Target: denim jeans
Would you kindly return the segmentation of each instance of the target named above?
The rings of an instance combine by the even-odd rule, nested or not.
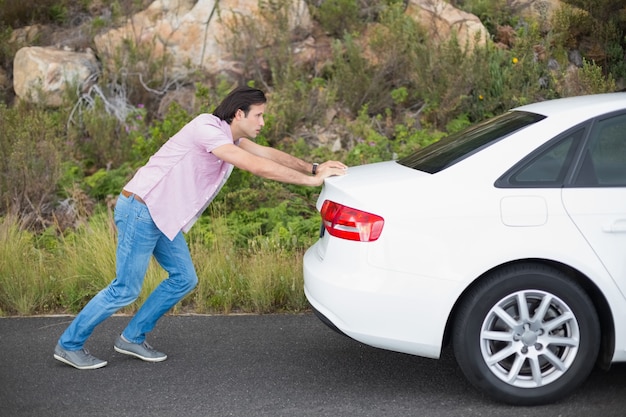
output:
[[[152,255],[167,272],[168,276],[149,296],[128,324],[122,334],[126,340],[135,343],[142,343],[161,317],[195,287],[198,281],[187,244],[181,232],[171,241],[156,227],[146,206],[131,197],[120,195],[115,208],[115,221],[118,233],[118,239],[116,255],[116,278],[90,301],[75,318],[59,339],[59,343],[65,350],[76,350],[81,349],[95,327],[121,308],[135,301],[139,295]]]

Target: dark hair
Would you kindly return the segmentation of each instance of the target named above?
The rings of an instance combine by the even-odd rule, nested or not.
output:
[[[236,88],[229,93],[217,107],[213,112],[214,115],[230,124],[235,116],[237,110],[241,109],[247,117],[251,105],[265,104],[267,100],[265,94],[260,90],[250,87],[244,86]]]

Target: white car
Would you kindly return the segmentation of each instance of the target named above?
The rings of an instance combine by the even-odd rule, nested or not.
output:
[[[626,359],[626,92],[551,100],[520,107],[444,139],[399,160],[352,167],[345,176],[326,179],[318,201],[323,223],[320,238],[304,256],[305,293],[316,314],[328,325],[351,338],[371,346],[436,359],[449,342],[461,369],[472,384],[500,401],[521,405],[548,403],[564,397],[585,380],[596,364],[605,367]]]

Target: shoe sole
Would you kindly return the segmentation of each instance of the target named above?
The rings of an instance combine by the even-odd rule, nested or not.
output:
[[[92,365],[81,366],[71,362],[68,360],[56,354],[53,355],[56,360],[57,360],[73,367],[80,370],[85,370],[98,369],[103,367],[107,365],[109,363],[105,361],[104,361],[100,363]]]
[[[143,356],[135,352],[125,350],[116,346],[114,346],[114,350],[119,353],[135,357],[144,361],[149,362],[159,362],[163,361],[167,359],[167,355],[160,357],[155,358]]]

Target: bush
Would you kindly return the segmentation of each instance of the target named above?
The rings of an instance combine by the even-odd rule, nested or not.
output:
[[[51,224],[51,215],[54,211],[59,181],[62,175],[62,162],[67,159],[69,154],[62,124],[59,119],[60,113],[29,105],[23,104],[10,108],[0,105],[0,142],[0,190],[3,198],[0,202],[0,216],[10,212],[19,216],[25,227],[37,229],[44,229]]]
[[[626,76],[626,64],[624,57],[626,50],[626,9],[622,1],[610,0],[567,0],[566,3],[575,7],[565,5],[558,10],[553,20],[555,39],[561,46],[571,49],[579,49],[584,57],[591,63],[600,66],[605,77],[609,75],[615,80],[624,80]]]
[[[322,28],[331,36],[340,37],[347,33],[351,33],[359,31],[362,27],[363,23],[359,18],[359,12],[360,8],[357,0],[326,0],[321,3],[318,9],[314,9],[314,15],[318,20]]]
[[[336,95],[355,116],[366,104],[371,115],[379,114],[390,108],[396,108],[397,101],[391,93],[402,88],[407,93],[402,102],[401,108],[411,107],[421,100],[420,92],[425,86],[412,75],[420,70],[419,65],[429,58],[429,46],[424,30],[414,21],[403,13],[401,4],[394,4],[380,14],[380,22],[370,26],[363,37],[358,37],[353,34],[346,33],[341,41],[336,40],[333,45],[333,63],[329,70],[330,85],[337,91]]]

